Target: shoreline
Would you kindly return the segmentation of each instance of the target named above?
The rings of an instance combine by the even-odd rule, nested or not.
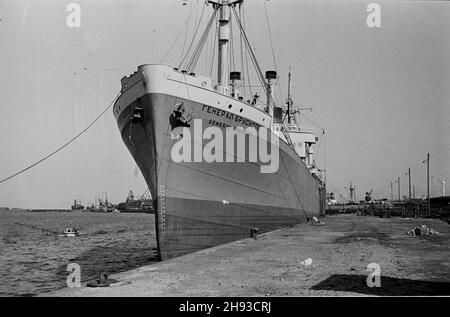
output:
[[[326,224],[322,226],[303,224],[258,235],[257,239],[249,238],[233,242],[110,276],[116,282],[105,288],[67,288],[39,296],[229,296],[308,296],[437,295],[450,295],[450,227],[442,221],[431,219],[385,218],[351,215],[332,215],[321,220]],[[367,267],[370,263],[377,263],[381,270],[381,287],[368,287],[366,281],[369,274]],[[408,236],[406,232],[422,224],[437,230],[441,234],[433,236]]]

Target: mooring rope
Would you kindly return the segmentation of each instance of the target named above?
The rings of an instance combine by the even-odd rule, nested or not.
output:
[[[88,126],[74,137],[58,148],[49,154],[34,163],[19,171],[14,173],[11,175],[5,178],[0,180],[0,184],[1,184],[19,175],[32,168],[46,160],[54,155],[69,145],[90,129],[108,110],[114,103],[120,95],[120,92],[111,102],[100,114],[96,119],[91,122]]]

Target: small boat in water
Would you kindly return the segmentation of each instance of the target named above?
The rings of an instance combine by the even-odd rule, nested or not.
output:
[[[79,235],[80,234],[75,228],[69,227],[64,230],[64,234],[63,235],[67,237],[75,237]]]

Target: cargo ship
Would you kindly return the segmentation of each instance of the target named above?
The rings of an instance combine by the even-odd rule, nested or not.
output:
[[[313,158],[313,148],[317,140],[314,129],[308,129],[299,125],[290,94],[290,80],[287,102],[279,105],[275,102],[274,89],[278,79],[277,72],[272,70],[262,72],[246,34],[241,12],[243,1],[218,0],[205,2],[205,6],[212,8],[212,12],[204,31],[186,64],[176,67],[164,64],[149,64],[138,66],[136,72],[121,79],[121,92],[114,104],[113,111],[123,141],[144,177],[154,201],[156,232],[159,257],[163,260],[251,236],[254,232],[265,232],[307,221],[313,217],[324,214],[326,201],[325,183],[321,179]],[[231,64],[232,32],[230,25],[233,21],[233,30],[240,33],[241,49],[246,52],[254,66],[254,71],[260,81],[263,98],[244,89],[242,80],[245,69],[237,69]],[[213,78],[194,72],[209,33],[214,24],[217,32],[212,38],[217,40],[213,60],[216,64],[217,77]],[[270,154],[279,159],[277,169],[268,171],[268,159],[261,154],[264,147],[270,149]],[[227,137],[211,145],[212,137],[204,137],[213,130],[217,138],[220,132]],[[208,148],[215,159],[207,158]]]

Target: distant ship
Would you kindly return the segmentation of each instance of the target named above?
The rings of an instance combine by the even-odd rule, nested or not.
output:
[[[75,198],[74,203],[71,207],[72,210],[84,210],[85,208],[85,206],[81,204],[81,202],[76,200]]]
[[[120,212],[133,212],[150,213],[154,213],[154,211],[153,200],[145,197],[145,195],[148,191],[147,189],[146,191],[141,197],[137,198],[136,199],[132,191],[130,191],[127,197],[125,202],[122,202],[117,205],[117,210]]]
[[[314,130],[299,126],[290,96],[290,85],[286,105],[277,105],[274,100],[274,88],[278,78],[275,70],[262,73],[244,29],[240,12],[243,1],[220,0],[208,2],[213,10],[210,20],[185,69],[159,64],[140,65],[135,73],[121,79],[121,93],[114,105],[113,111],[122,139],[143,175],[154,199],[158,252],[162,260],[170,258],[250,236],[255,231],[264,232],[304,222],[313,217],[324,214],[326,202],[325,184],[321,179],[313,159],[313,147],[317,140]],[[242,130],[252,126],[260,131],[266,129],[270,136],[265,140],[258,134],[256,141],[252,135],[245,133],[245,159],[237,156],[239,148],[227,148],[218,154],[233,158],[234,162],[207,161],[194,159],[179,162],[173,159],[172,150],[180,139],[189,140],[187,132],[194,136],[197,127],[203,134],[208,127],[219,127],[225,136],[228,130]],[[231,17],[234,23],[233,31],[239,30],[244,48],[255,67],[265,100],[260,101],[258,94],[241,93],[243,69],[232,69],[232,56],[230,50],[237,47],[236,37],[232,46]],[[215,56],[217,75],[216,79],[194,73],[209,31],[215,23],[217,30]],[[254,145],[270,141],[269,147],[279,144],[279,166],[277,171],[263,174],[261,167],[266,165],[260,158],[255,162],[247,158]],[[210,140],[193,138],[189,144],[193,148],[206,148]],[[186,128],[184,134],[175,131],[179,127]]]
[[[100,197],[96,198],[98,200],[98,204],[91,204],[91,206],[86,208],[86,211],[93,212],[117,212],[117,207],[109,202],[108,203],[107,193],[105,193],[105,198],[103,201]]]

